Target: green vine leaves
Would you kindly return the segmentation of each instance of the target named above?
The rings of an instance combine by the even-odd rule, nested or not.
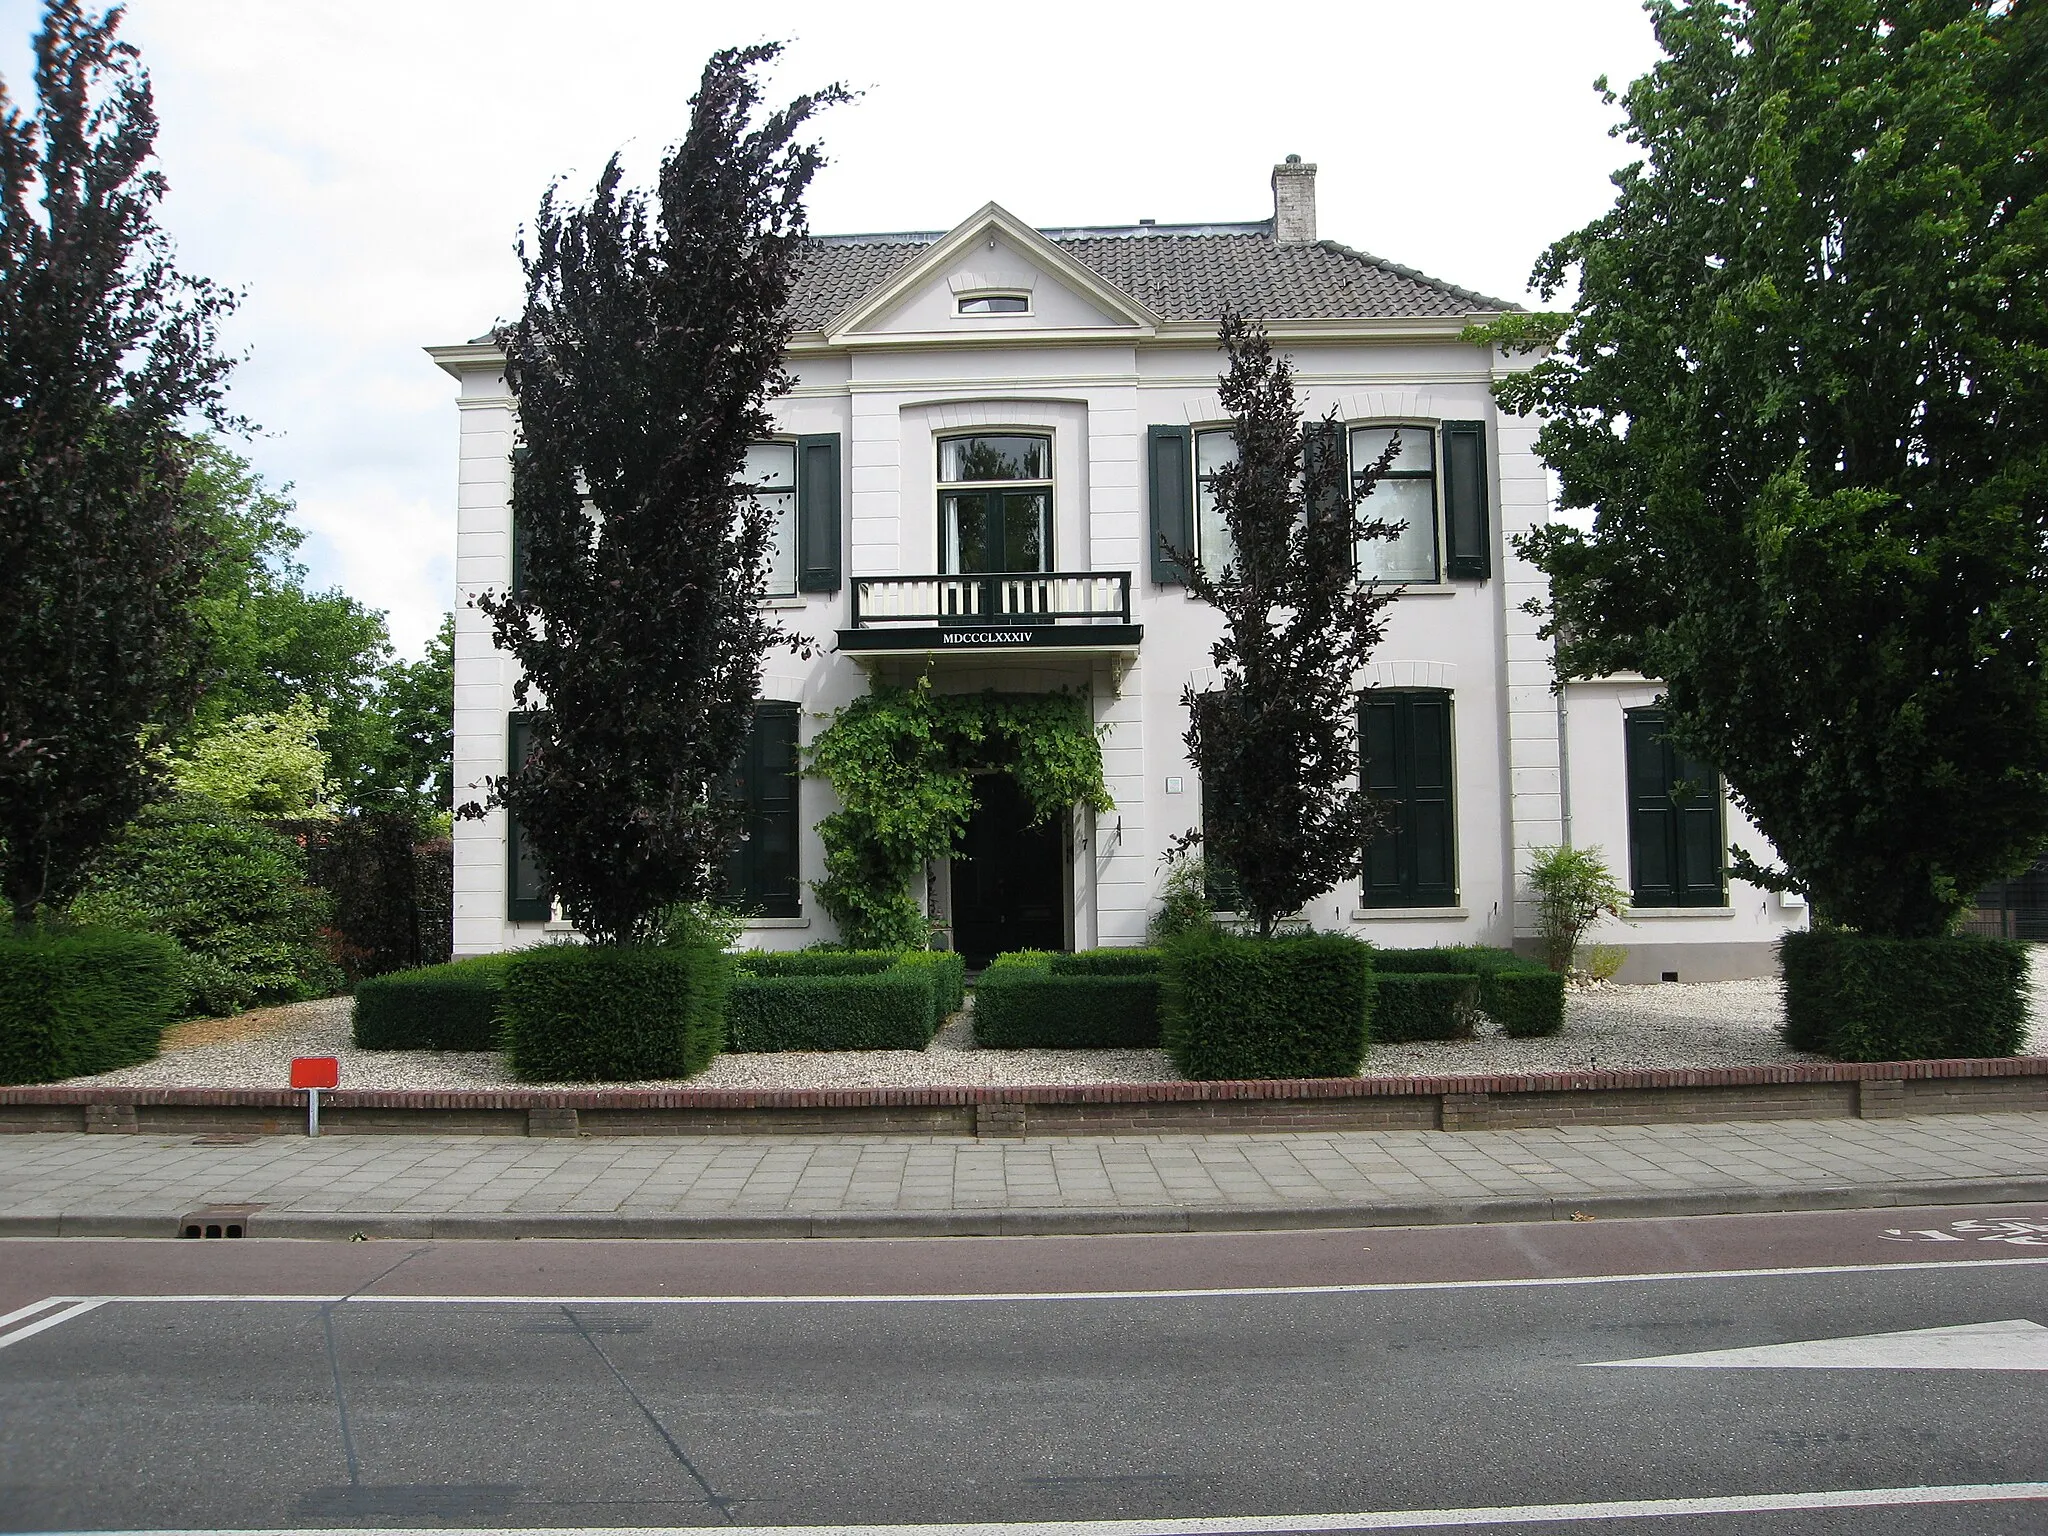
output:
[[[973,777],[977,771],[1007,771],[1014,777],[1041,822],[1083,803],[1102,813],[1114,808],[1104,780],[1101,748],[1085,698],[1075,694],[937,694],[922,677],[912,688],[881,687],[840,710],[807,750],[805,773],[831,782],[843,807],[818,825],[826,856],[826,876],[813,887],[847,943],[864,948],[924,947],[929,926],[918,906],[912,885],[925,862],[955,853],[973,808]]]

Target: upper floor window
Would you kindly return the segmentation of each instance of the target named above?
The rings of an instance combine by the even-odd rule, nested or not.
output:
[[[962,296],[957,301],[957,313],[962,315],[1024,314],[1029,312],[1029,296],[1021,293],[992,293]]]
[[[944,572],[1023,572],[1052,569],[1052,446],[1050,437],[1018,434],[986,434],[942,439],[939,444],[939,505],[941,564]]]
[[[1230,428],[1198,430],[1194,435],[1196,526],[1196,555],[1204,570],[1213,578],[1234,558],[1235,551],[1229,528],[1217,504],[1214,492],[1215,475],[1222,469],[1237,462],[1237,449],[1234,433]]]
[[[1360,516],[1406,525],[1395,538],[1362,541],[1359,550],[1360,574],[1390,582],[1435,584],[1439,579],[1437,494],[1434,432],[1429,426],[1364,426],[1350,431],[1350,465],[1355,483],[1372,467],[1398,432],[1399,444],[1395,459],[1358,511]]]
[[[754,502],[769,512],[770,526],[765,596],[791,596],[797,592],[797,445],[789,442],[754,443],[748,446],[742,484]]]

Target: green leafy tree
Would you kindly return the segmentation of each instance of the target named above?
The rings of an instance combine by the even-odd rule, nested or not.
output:
[[[1553,524],[1525,546],[1549,578],[1560,677],[1635,670],[1665,681],[1673,739],[1718,769],[1785,863],[1765,870],[1737,850],[1734,870],[1757,885],[1804,890],[1820,919],[1898,937],[1940,934],[1979,884],[2019,869],[2048,839],[2048,32],[2048,5],[1977,0],[1657,3],[1648,6],[1666,57],[1621,97],[1640,160],[1618,173],[1615,207],[1552,247],[1535,271],[1546,297],[1576,277],[1580,294],[1557,352],[1499,389],[1507,408],[1547,416],[1538,442],[1569,507],[1595,509],[1590,533]]]
[[[216,348],[216,327],[234,300],[206,281],[179,272],[156,214],[167,184],[152,160],[157,126],[149,80],[134,48],[117,37],[118,11],[95,18],[70,0],[50,0],[35,45],[36,108],[30,114],[0,89],[0,845],[0,887],[19,926],[75,893],[94,854],[133,817],[153,792],[149,734],[186,716],[197,693],[203,640],[192,602],[204,571],[205,537],[188,513],[186,424],[196,418],[231,427],[221,397],[230,363]]]
[[[287,494],[270,488],[244,457],[213,438],[200,437],[191,444],[191,469],[187,489],[193,516],[214,546],[195,606],[208,642],[208,661],[192,730],[201,733],[218,730],[239,717],[282,714],[303,698],[323,713],[320,741],[340,803],[350,806],[387,803],[395,792],[387,781],[394,759],[394,725],[381,696],[380,683],[389,684],[391,651],[384,616],[338,589],[308,590],[306,567],[297,557],[306,535],[290,521],[295,509]]]
[[[532,753],[514,774],[492,782],[490,799],[515,815],[571,919],[594,940],[617,942],[646,937],[665,907],[710,896],[725,856],[741,834],[741,808],[723,791],[750,729],[762,655],[783,633],[761,608],[768,516],[735,485],[748,443],[772,432],[766,402],[790,387],[781,359],[791,330],[786,301],[808,238],[803,197],[822,156],[798,136],[817,111],[847,95],[834,86],[755,119],[762,98],[753,74],[780,54],[776,44],[715,53],[704,68],[685,139],[663,158],[652,196],[624,187],[617,157],[608,162],[587,207],[564,207],[551,189],[520,252],[528,286],[524,314],[501,334],[523,442],[513,464],[512,508],[524,540],[526,580],[520,593],[480,597],[499,646],[521,665],[516,697],[534,713]]]
[[[342,977],[331,956],[331,900],[307,882],[307,854],[295,838],[203,796],[179,794],[151,805],[104,851],[71,913],[82,922],[166,935],[180,947],[184,1014],[219,1015],[258,1004],[296,1001],[337,991]]]
[[[257,818],[287,819],[330,815],[325,755],[317,740],[324,721],[322,711],[302,697],[281,713],[245,715],[195,739],[172,763],[172,776],[179,792],[204,798],[234,813]]]
[[[1359,577],[1355,553],[1359,541],[1394,536],[1400,526],[1363,516],[1360,509],[1399,446],[1396,438],[1379,461],[1354,479],[1335,419],[1304,428],[1288,361],[1273,355],[1262,326],[1227,315],[1218,332],[1227,360],[1220,396],[1232,422],[1238,458],[1214,479],[1215,501],[1231,533],[1232,556],[1220,571],[1205,569],[1188,550],[1167,550],[1185,570],[1189,593],[1219,610],[1224,632],[1211,651],[1221,682],[1213,690],[1186,689],[1188,749],[1203,778],[1205,830],[1185,834],[1175,852],[1201,843],[1210,871],[1228,870],[1261,937],[1342,879],[1359,874],[1366,842],[1380,823],[1381,808],[1359,784],[1358,703],[1354,679],[1382,637],[1393,592]]]
[[[379,754],[365,788],[358,793],[358,802],[375,802],[393,810],[410,810],[421,824],[448,815],[453,802],[453,652],[454,618],[448,613],[418,661],[393,660],[382,669],[374,707],[381,724]]]

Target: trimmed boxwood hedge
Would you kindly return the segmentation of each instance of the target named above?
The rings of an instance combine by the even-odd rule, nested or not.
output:
[[[1470,974],[1397,972],[1382,974],[1374,973],[1373,1040],[1384,1043],[1451,1040],[1471,1037],[1479,1001],[1480,979]]]
[[[743,953],[727,1003],[726,1036],[730,1050],[754,1052],[898,1049],[922,1051],[949,1015],[959,1008],[964,994],[964,962],[960,954],[926,951],[793,951]]]
[[[360,1049],[489,1051],[500,1048],[503,998],[510,954],[491,954],[364,979],[357,986],[353,1010],[352,1042]]]
[[[77,931],[0,936],[0,1084],[30,1084],[104,1072],[148,1060],[158,1055],[163,1030],[173,1017],[182,994],[180,952],[169,939],[153,934],[87,929]]]
[[[624,1081],[688,1077],[705,1068],[724,1045],[726,1003],[734,969],[732,957],[709,947],[564,944],[530,948],[511,955],[505,969],[504,1038],[513,1075],[528,1081]]]
[[[1565,1007],[1565,978],[1533,959],[1504,949],[1475,946],[1447,946],[1427,949],[1374,949],[1371,957],[1377,974],[1465,974],[1479,977],[1478,1007],[1501,1027],[1504,1034],[1515,1037],[1552,1035],[1563,1027]],[[1441,1035],[1397,1037],[1388,1033],[1383,1023],[1374,1030],[1378,1038],[1455,1038]]]
[[[2002,1057],[2016,1054],[2026,1036],[2028,959],[2024,943],[1971,935],[1908,939],[1887,938],[1830,930],[1788,933],[1779,940],[1784,985],[1784,1038],[1789,1046],[1851,1061]]]
[[[1358,1072],[1366,1048],[1374,992],[1368,945],[1341,935],[1308,935],[1265,939],[1197,930],[1165,946],[1161,991],[1162,1041],[1185,1076],[1199,1080],[1350,1076]]]
[[[975,1036],[978,1046],[1000,1049],[1042,1048],[1075,1049],[1156,1046],[1160,1043],[1159,952],[1127,948],[1073,953],[1017,952],[1000,956],[981,973],[976,985]]]

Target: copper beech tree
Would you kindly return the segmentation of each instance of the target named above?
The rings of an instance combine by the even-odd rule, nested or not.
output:
[[[189,714],[200,684],[205,642],[195,605],[211,545],[187,501],[192,421],[234,427],[221,402],[230,363],[216,348],[216,329],[234,299],[207,281],[179,272],[156,212],[168,188],[153,159],[157,125],[149,79],[134,47],[118,38],[118,10],[96,18],[69,0],[51,0],[35,43],[35,107],[30,111],[0,87],[0,879],[16,925],[33,924],[40,907],[62,907],[84,882],[92,859],[152,795],[152,740]]]
[[[1234,548],[1226,562],[1205,566],[1193,551],[1167,547],[1193,596],[1219,610],[1224,630],[1210,653],[1220,679],[1210,690],[1186,689],[1187,745],[1202,777],[1205,828],[1178,839],[1176,854],[1200,843],[1212,872],[1228,874],[1261,937],[1343,879],[1360,874],[1365,843],[1379,825],[1382,808],[1359,783],[1359,719],[1355,678],[1382,638],[1393,591],[1360,577],[1356,551],[1360,541],[1394,536],[1401,526],[1363,514],[1367,497],[1398,451],[1397,437],[1377,462],[1352,473],[1341,428],[1334,419],[1303,424],[1289,362],[1274,355],[1261,325],[1227,314],[1218,332],[1227,360],[1220,395],[1232,422],[1237,459],[1214,476],[1212,492]]]
[[[593,941],[642,939],[666,905],[708,897],[742,824],[726,786],[750,729],[762,655],[784,635],[760,607],[768,518],[736,483],[748,444],[773,432],[765,403],[786,390],[787,299],[808,239],[803,196],[823,159],[800,135],[812,116],[848,94],[833,86],[761,115],[756,72],[779,56],[779,44],[720,51],[704,67],[685,139],[664,157],[651,195],[626,187],[615,155],[586,206],[565,206],[551,189],[520,252],[528,288],[523,315],[500,333],[520,427],[511,480],[520,583],[479,599],[499,646],[520,664],[516,698],[529,715],[530,753],[489,791],[517,822],[565,913]]]

